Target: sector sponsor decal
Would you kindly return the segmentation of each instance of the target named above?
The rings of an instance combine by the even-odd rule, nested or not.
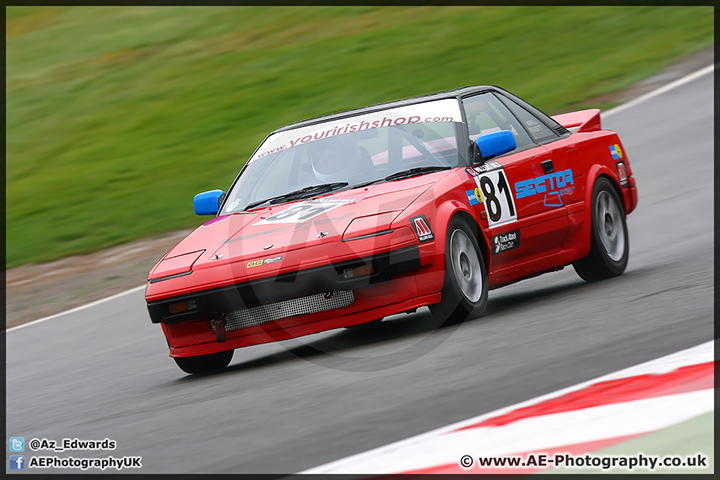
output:
[[[420,243],[428,242],[434,239],[434,237],[430,225],[425,215],[421,215],[414,217],[410,218],[410,221],[417,234]]]
[[[273,257],[252,261],[247,264],[247,268],[250,268],[279,262],[282,260],[283,256],[276,256],[274,257]]]
[[[572,169],[565,170],[537,176],[537,177],[515,183],[516,199],[524,198],[538,194],[544,194],[544,206],[555,207],[563,206],[562,196],[570,194],[574,192],[574,182]],[[534,164],[533,169],[535,173],[539,173]]]
[[[467,190],[466,193],[470,205],[477,205],[483,202],[483,197],[481,192],[479,188],[476,188],[471,190]]]
[[[317,199],[303,201],[293,204],[288,208],[278,213],[272,215],[256,223],[255,225],[268,224],[298,224],[328,212],[333,209],[346,204],[352,203],[357,201],[357,199],[339,198],[321,198]]]
[[[492,237],[492,254],[494,255],[513,249],[519,248],[520,244],[520,230],[514,230],[503,234],[497,235]]]
[[[619,160],[623,158],[623,154],[619,144],[615,144],[615,145],[608,146],[613,159],[615,160]]]

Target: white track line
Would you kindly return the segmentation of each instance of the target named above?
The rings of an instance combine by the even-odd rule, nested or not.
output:
[[[704,68],[657,89],[647,93],[628,102],[601,113],[601,117],[604,118],[637,105],[645,101],[690,82],[702,76],[714,71],[714,63]]]
[[[600,117],[605,118],[611,115],[632,107],[661,94],[683,85],[711,72],[715,69],[713,64],[657,89],[641,96],[631,101],[602,113]],[[91,307],[106,301],[112,300],[120,296],[137,291],[142,288],[145,288],[145,284],[106,298],[62,312],[30,322],[7,329],[6,332],[10,332],[28,326],[40,323],[67,314]]]
[[[73,313],[84,309],[89,308],[107,301],[113,300],[124,295],[138,291],[145,288],[145,284],[140,286],[136,287],[114,295],[100,299],[90,303],[76,307],[72,309],[52,315],[10,328],[6,330],[6,333],[20,329],[28,326],[46,321],[67,314]]]

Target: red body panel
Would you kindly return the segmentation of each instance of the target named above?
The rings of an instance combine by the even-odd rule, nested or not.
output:
[[[232,331],[227,333],[227,341],[219,345],[213,332],[205,320],[199,320],[162,326],[167,338],[171,357],[193,356],[258,344],[288,339],[367,322],[389,315],[414,309],[422,306],[439,302],[441,297],[439,293],[422,296],[416,290],[417,280],[414,274],[389,283],[358,290],[353,305],[339,309],[283,319],[260,325]]]
[[[625,213],[630,214],[637,204],[636,184],[621,142],[614,132],[601,130],[599,110],[588,110],[553,117],[566,127],[579,127],[577,133],[544,145],[500,157],[491,179],[497,182],[491,195],[483,194],[483,202],[472,202],[470,192],[482,187],[480,181],[463,167],[318,197],[336,204],[306,218],[291,215],[299,201],[213,218],[177,244],[150,272],[145,296],[148,303],[328,266],[335,263],[413,248],[419,253],[419,265],[388,280],[353,290],[354,302],[348,306],[320,312],[293,316],[227,332],[227,341],[219,341],[207,318],[161,323],[173,357],[193,356],[286,339],[361,323],[439,302],[444,282],[446,229],[453,215],[463,215],[476,225],[488,272],[490,289],[566,266],[588,255],[590,241],[590,203],[594,183],[601,175],[611,179],[624,203]],[[519,234],[519,247],[500,252],[495,238]],[[414,219],[424,215],[433,238],[421,241]],[[499,213],[491,204],[499,201],[508,220],[491,224],[491,216]],[[620,155],[630,178],[621,186],[616,164]]]

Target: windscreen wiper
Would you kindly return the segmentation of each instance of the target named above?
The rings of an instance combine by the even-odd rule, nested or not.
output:
[[[376,183],[384,182],[387,180],[384,178],[379,178],[381,179],[377,179],[360,183],[352,186],[350,189],[353,189],[365,187]]]
[[[351,189],[366,187],[373,184],[407,178],[415,176],[453,168],[449,166],[427,166],[425,167],[417,167],[392,174],[384,178],[377,179],[360,183],[352,186]]]
[[[423,167],[419,167],[413,168],[395,173],[384,178],[385,181],[391,181],[425,174],[450,169],[450,166],[427,166]]]
[[[328,192],[347,186],[348,182],[335,182],[324,184],[311,186],[285,194],[254,202],[247,205],[244,210],[245,211],[249,210],[265,203],[275,204]]]

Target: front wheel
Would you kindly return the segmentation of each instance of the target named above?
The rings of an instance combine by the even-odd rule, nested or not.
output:
[[[445,277],[441,303],[429,306],[432,313],[451,323],[464,321],[470,316],[478,316],[486,309],[488,298],[488,280],[484,261],[475,237],[466,221],[459,217],[454,217],[449,224],[446,243]]]
[[[228,366],[233,356],[234,350],[225,351],[211,354],[189,357],[179,357],[173,358],[180,368],[187,373],[192,374],[217,372],[222,370]]]
[[[573,266],[580,277],[587,281],[594,281],[614,277],[623,273],[627,264],[629,253],[629,238],[623,206],[617,193],[608,179],[600,178],[595,184],[593,190],[590,251],[586,257],[574,263]]]

